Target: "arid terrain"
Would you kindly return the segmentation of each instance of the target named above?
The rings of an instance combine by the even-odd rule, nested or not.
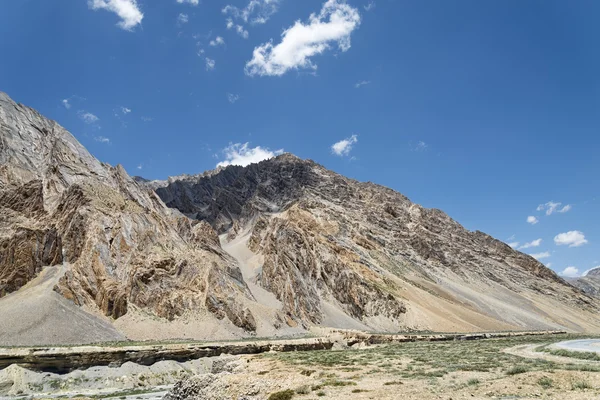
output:
[[[551,344],[585,337],[564,334],[437,342],[433,341],[377,344],[357,343],[349,346],[341,339],[332,350],[281,352],[270,352],[257,355],[223,356],[181,362],[163,361],[147,366],[128,362],[117,367],[94,367],[59,375],[53,373],[29,371],[15,365],[0,371],[0,396],[44,398],[78,398],[159,399],[166,395],[165,399],[217,400],[242,399],[296,400],[324,398],[339,399],[515,399],[593,399],[600,395],[600,354],[574,353],[556,348]]]

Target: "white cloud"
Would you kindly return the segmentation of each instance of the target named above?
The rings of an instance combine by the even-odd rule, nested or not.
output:
[[[534,225],[538,223],[540,221],[534,216],[528,216],[527,219],[527,223]]]
[[[233,104],[234,103],[236,102],[240,99],[240,95],[237,94],[227,93],[227,98],[229,102]]]
[[[223,38],[219,36],[218,35],[215,39],[210,41],[209,45],[215,47],[223,45],[225,45],[225,42]]]
[[[542,259],[551,257],[551,254],[548,252],[541,252],[543,253],[537,253],[531,254],[529,255],[537,260],[541,260]]]
[[[519,242],[509,242],[511,243],[506,243],[512,248],[517,248],[519,246]]]
[[[414,151],[425,151],[429,147],[428,144],[423,141],[419,141],[412,149]]]
[[[363,6],[363,7],[365,11],[369,11],[375,8],[376,5],[374,1],[370,1],[367,5]]]
[[[141,164],[140,163],[137,167],[138,170],[142,170],[143,169],[143,165]]]
[[[121,107],[121,111],[124,115],[125,114],[131,113],[132,110],[126,107]]]
[[[554,213],[555,212],[564,213],[569,211],[573,208],[572,207],[571,205],[565,205],[564,207],[560,208],[559,207],[563,204],[560,202],[555,202],[551,201],[544,204],[540,204],[537,208],[537,211],[545,211],[546,215],[550,215]]]
[[[250,22],[252,24],[263,24],[267,22],[271,16],[278,11],[280,0],[250,0],[246,7],[242,9],[231,5],[228,5],[222,9],[222,13],[231,15],[234,18],[242,20],[246,23]]]
[[[568,266],[559,274],[566,277],[578,277],[579,275],[579,269],[573,266]]]
[[[570,231],[565,233],[561,233],[554,237],[554,241],[556,245],[567,245],[570,247],[578,247],[584,245],[588,243],[583,233],[579,231]]]
[[[95,115],[89,112],[88,112],[81,110],[78,113],[80,117],[85,123],[89,124],[93,124],[99,121],[99,118]]]
[[[318,66],[311,61],[311,57],[324,52],[330,48],[332,43],[336,43],[339,49],[344,52],[351,48],[350,35],[360,24],[360,15],[356,9],[346,4],[345,0],[328,0],[324,4],[319,14],[311,14],[308,23],[304,24],[300,21],[296,21],[294,25],[283,32],[281,42],[275,46],[271,41],[255,48],[252,59],[246,64],[245,71],[248,76],[280,76],[293,69],[303,68],[316,70]]]
[[[136,0],[88,0],[88,7],[94,10],[102,9],[116,13],[121,20],[117,25],[123,29],[131,31],[136,25],[140,24],[144,16],[139,8]]]
[[[70,105],[69,99],[63,99],[62,102],[63,105],[66,109],[70,109],[71,107],[71,103]]]
[[[186,3],[191,5],[196,6],[199,4],[199,0],[175,0],[180,4],[186,4]]]
[[[153,117],[143,116],[141,118],[143,122],[150,122],[154,120],[154,118]]]
[[[371,81],[370,81],[362,80],[364,81],[357,82],[354,86],[355,88],[359,88],[363,86],[367,85],[371,83]]]
[[[205,57],[205,61],[206,69],[207,71],[214,70],[216,63],[214,59],[211,59],[207,57],[206,59]]]
[[[241,25],[238,24],[234,24],[233,20],[229,17],[226,21],[226,26],[228,30],[235,29],[235,30],[238,34],[239,35],[245,39],[248,39],[249,35],[248,31]]]
[[[352,150],[354,144],[358,142],[357,135],[355,134],[350,137],[337,142],[331,146],[332,153],[339,156],[345,156],[349,155],[350,151]]]
[[[216,167],[224,167],[230,165],[246,166],[253,163],[257,163],[264,160],[272,158],[283,153],[283,149],[272,151],[267,148],[263,148],[259,146],[252,148],[249,147],[249,143],[237,143],[235,144],[231,144],[223,150],[225,156],[225,160],[218,163]]]
[[[188,23],[189,19],[188,15],[183,13],[180,13],[177,18],[177,21],[179,25]]]
[[[110,144],[110,139],[106,137],[102,136],[98,136],[93,139],[101,143]]]
[[[532,242],[525,243],[524,245],[519,248],[520,249],[525,249],[533,247],[537,247],[541,245],[542,241],[541,237],[540,239],[533,240]]]

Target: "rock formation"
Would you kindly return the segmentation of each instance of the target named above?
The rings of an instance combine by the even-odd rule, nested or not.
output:
[[[33,279],[46,266],[64,264],[69,266],[53,290],[78,305],[96,309],[112,319],[122,317],[133,306],[163,319],[172,320],[188,310],[209,310],[218,320],[228,319],[236,326],[251,332],[256,328],[251,312],[242,303],[250,295],[234,261],[221,249],[217,235],[207,223],[190,219],[173,210],[168,209],[154,193],[143,188],[130,178],[121,166],[112,167],[98,161],[69,133],[54,121],[47,120],[35,111],[12,101],[6,94],[0,94],[0,297],[16,291]]]
[[[600,298],[600,268],[594,268],[581,277],[569,280],[572,284],[580,289],[587,294],[596,298]]]

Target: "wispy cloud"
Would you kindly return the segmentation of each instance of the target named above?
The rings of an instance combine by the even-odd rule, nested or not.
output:
[[[225,44],[223,37],[219,36],[218,35],[215,39],[210,41],[209,44],[211,46],[215,47],[220,46],[224,46]]]
[[[205,66],[207,71],[210,71],[215,69],[216,63],[214,59],[211,59],[207,57],[206,59],[205,57]]]
[[[246,166],[253,163],[257,163],[264,160],[272,158],[283,153],[283,149],[272,151],[270,149],[257,146],[253,148],[249,147],[249,142],[243,144],[241,143],[231,144],[222,151],[225,157],[225,160],[218,163],[216,167],[224,167],[230,165]]]
[[[141,23],[144,16],[139,7],[136,0],[88,0],[88,7],[94,10],[103,9],[117,14],[121,20],[117,25],[123,29],[131,31],[136,26]]]
[[[143,116],[142,115],[141,120],[144,122],[150,122],[154,120],[154,118],[153,117]]]
[[[121,106],[123,107],[121,107],[121,112],[125,115],[132,112],[132,110],[126,107]]]
[[[534,225],[538,223],[540,221],[534,216],[528,216],[527,219],[527,223]]]
[[[226,21],[226,26],[228,30],[232,29],[236,31],[238,35],[239,35],[245,39],[248,39],[249,35],[249,33],[244,27],[244,26],[237,24],[236,25],[230,17]]]
[[[370,81],[362,80],[364,81],[361,81],[357,82],[354,86],[355,88],[359,88],[363,86],[368,85],[372,82]]]
[[[70,109],[71,107],[70,100],[68,99],[63,99],[62,102],[63,106],[67,109]]]
[[[537,253],[531,254],[529,255],[537,260],[539,260],[551,257],[551,254],[548,252],[540,252],[542,253]]]
[[[411,145],[412,152],[413,151],[418,151],[416,152],[425,151],[429,148],[429,146],[426,142],[422,141],[418,141],[415,145]]]
[[[568,231],[570,232],[561,233],[555,236],[554,241],[556,245],[567,245],[570,247],[579,247],[584,245],[589,242],[585,239],[585,235],[579,231]]]
[[[525,249],[529,248],[536,247],[540,246],[543,240],[540,238],[527,243],[518,248],[521,249]]]
[[[317,65],[311,60],[315,55],[322,54],[334,44],[343,52],[349,50],[351,46],[350,38],[351,34],[360,24],[361,19],[357,9],[350,6],[343,0],[328,0],[323,6],[319,14],[311,14],[306,24],[299,21],[282,33],[282,38],[280,44],[274,45],[272,40],[259,46],[254,49],[252,59],[246,64],[245,71],[248,76],[280,76],[291,70],[304,69],[317,70]]]
[[[78,111],[79,116],[85,123],[90,124],[94,124],[98,122],[99,118],[95,115],[89,112],[82,110]]]
[[[376,7],[376,5],[374,1],[370,1],[368,4],[363,6],[364,10],[368,12]]]
[[[520,243],[518,242],[508,242],[510,243],[506,243],[512,248],[513,248],[513,249],[518,247]]]
[[[223,13],[246,23],[257,24],[263,24],[267,22],[271,16],[277,12],[280,4],[280,0],[250,0],[246,7],[240,8],[230,5],[225,6],[222,10]]]
[[[233,104],[234,103],[236,102],[240,99],[240,95],[237,94],[227,93],[227,98],[229,102]]]
[[[191,5],[196,6],[199,4],[199,0],[175,0],[180,4],[186,4],[186,3]]]
[[[544,204],[540,204],[537,208],[537,211],[545,211],[546,215],[550,215],[556,212],[560,213],[564,213],[570,211],[572,208],[572,206],[568,204],[564,206],[561,208],[562,203],[550,201]]]
[[[110,144],[111,143],[109,138],[102,136],[96,136],[98,137],[94,137],[94,140],[98,142],[106,144]]]
[[[182,25],[188,23],[189,19],[189,17],[187,14],[181,13],[180,13],[177,18],[177,23],[178,25]]]
[[[352,149],[354,144],[358,143],[358,136],[355,134],[350,137],[339,141],[333,144],[331,148],[332,153],[338,156],[345,156],[349,155],[349,154]]]

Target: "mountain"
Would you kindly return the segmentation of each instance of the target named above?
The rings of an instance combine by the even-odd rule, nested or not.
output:
[[[570,283],[579,288],[584,292],[589,295],[600,299],[600,268],[595,268],[587,272],[584,276],[578,278],[570,279]]]
[[[345,178],[313,162],[287,154],[246,167],[231,166],[193,176],[183,175],[162,182],[130,177],[123,168],[99,162],[63,127],[0,92],[0,320],[13,322],[0,325],[0,345],[28,345],[132,339],[164,339],[168,338],[227,339],[251,335],[266,336],[297,334],[316,326],[393,331],[404,330],[473,331],[477,330],[566,328],[575,331],[598,330],[599,302],[569,284],[534,259],[481,232],[469,232],[439,210],[424,209],[391,189]]]
[[[439,210],[423,208],[391,189],[371,183],[361,183],[328,170],[313,161],[300,159],[290,154],[283,155],[245,167],[232,166],[196,176],[183,176],[153,185],[156,192],[167,205],[196,220],[206,221],[221,235],[223,247],[236,257],[251,291],[255,288],[272,293],[280,302],[288,323],[312,324],[374,330],[421,329],[455,331],[500,329],[527,329],[566,328],[576,330],[598,329],[600,322],[597,318],[598,302],[572,286],[536,260],[481,232],[470,232]]]
[[[241,331],[256,331],[256,322],[244,302],[250,302],[251,296],[233,259],[221,249],[216,233],[207,223],[190,219],[166,207],[153,192],[139,186],[121,166],[113,167],[98,161],[68,132],[55,122],[45,118],[34,110],[14,102],[5,93],[0,93],[0,318],[4,315],[19,315],[22,320],[14,326],[3,325],[0,329],[0,344],[30,344],[40,339],[41,332],[49,332],[46,340],[72,342],[152,336],[158,337],[182,334],[163,328],[185,314],[198,314],[209,331],[210,323]],[[84,315],[74,313],[73,304],[88,312]],[[36,312],[38,304],[49,305],[44,313]],[[66,311],[73,319],[58,317]],[[19,292],[33,291],[30,297]],[[103,329],[109,334],[97,336]]]

